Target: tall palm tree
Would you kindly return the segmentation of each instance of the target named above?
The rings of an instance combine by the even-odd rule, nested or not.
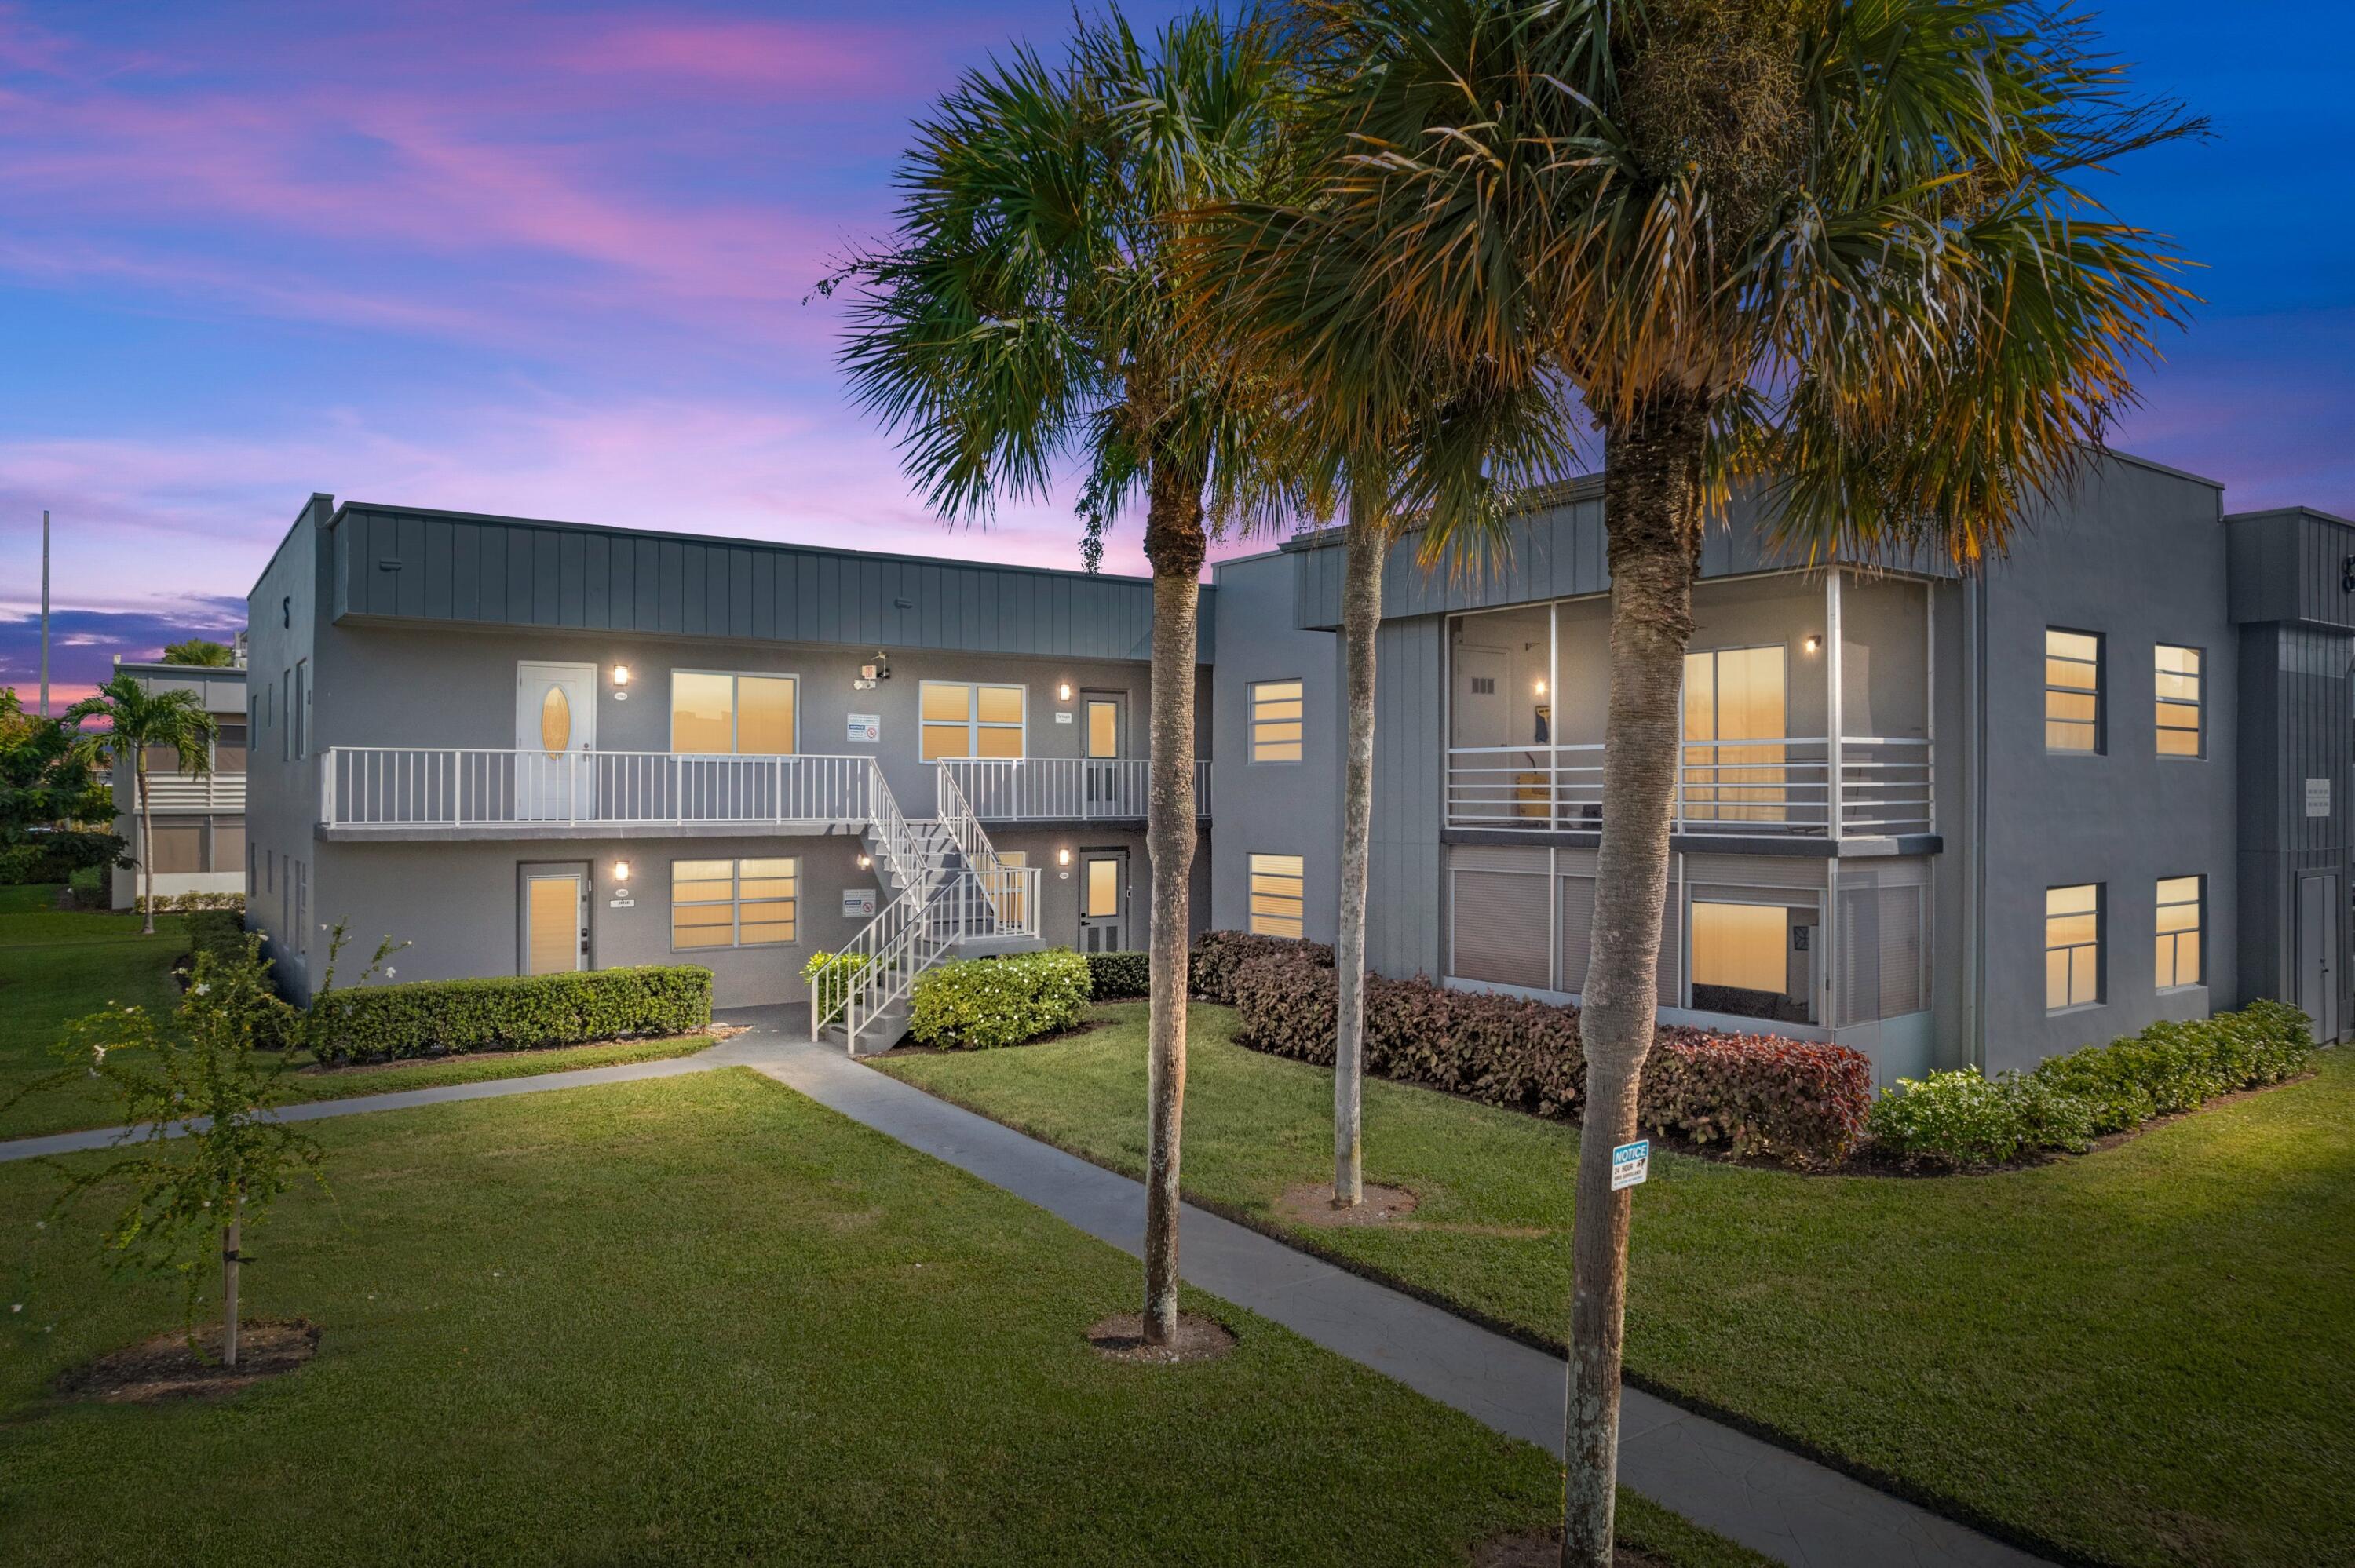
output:
[[[1635,1136],[1636,1087],[1657,1021],[1655,982],[1680,750],[1679,694],[1700,536],[1735,482],[1763,485],[1771,535],[1798,558],[1821,562],[1926,547],[1969,567],[2001,554],[2018,516],[2094,461],[2160,324],[2178,321],[2189,300],[2158,237],[2108,216],[2085,185],[2110,159],[2200,129],[2172,105],[2138,101],[2079,12],[2037,0],[1330,0],[1317,6],[1346,142],[1322,165],[1314,207],[1376,267],[1336,269],[1321,316],[1380,315],[1511,377],[1557,377],[1574,389],[1602,432],[1612,599],[1603,831],[1582,1033],[1588,1075],[1574,1223],[1564,1563],[1602,1565],[1610,1559],[1629,1194],[1609,1190],[1610,1150]]]
[[[1197,13],[1141,38],[1115,11],[1083,23],[1065,65],[1052,69],[1027,49],[965,79],[936,105],[902,163],[898,231],[884,249],[855,258],[844,275],[858,288],[844,363],[862,401],[901,436],[904,461],[944,515],[985,520],[1001,497],[1046,493],[1060,461],[1082,467],[1092,524],[1141,496],[1154,590],[1147,843],[1151,864],[1149,1135],[1145,1338],[1160,1344],[1176,1332],[1179,1149],[1186,1064],[1189,870],[1197,846],[1193,767],[1199,577],[1212,528],[1271,521],[1273,497],[1258,485],[1262,399],[1248,379],[1188,357],[1178,334],[1172,220],[1177,215],[1255,188],[1288,85],[1274,26],[1253,13],[1231,25]]]
[[[134,774],[138,837],[136,853],[144,889],[143,935],[155,932],[152,835],[153,831],[148,753],[160,747],[176,752],[180,769],[200,779],[210,774],[211,749],[218,736],[218,726],[194,693],[184,690],[150,691],[133,676],[119,673],[67,712],[66,723],[77,727],[92,717],[107,719],[108,731],[83,738],[85,750],[104,752],[119,768],[127,757]]]

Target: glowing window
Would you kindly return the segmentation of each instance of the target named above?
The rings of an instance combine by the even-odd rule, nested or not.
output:
[[[1304,936],[1304,912],[1305,857],[1297,854],[1252,854],[1249,855],[1248,927],[1253,933],[1295,938]]]
[[[1018,758],[1025,755],[1026,688],[1019,685],[923,682],[920,696],[921,755],[925,762],[959,758]]]
[[[678,949],[791,944],[796,938],[799,861],[791,857],[734,860],[684,860],[672,862],[673,948]]]
[[[2048,888],[2045,939],[2048,1012],[2098,1003],[2101,1000],[2101,960],[2102,885],[2080,885]]]
[[[1789,916],[1785,906],[1712,902],[1695,899],[1690,909],[1691,980],[1697,986],[1715,986],[1780,994],[1788,988]]]
[[[797,750],[797,680],[794,676],[674,671],[671,677],[671,750],[686,754],[727,754],[790,755]]]
[[[2204,878],[2199,875],[2161,879],[2156,883],[2156,985],[2159,990],[2202,984],[2204,977],[2202,944]]]
[[[2197,758],[2204,755],[2203,717],[2203,662],[2201,650],[2161,644],[2155,648],[2155,696],[2156,749],[2160,756]]]
[[[1250,760],[1254,763],[1299,762],[1303,758],[1304,683],[1297,679],[1255,683],[1249,687]]]
[[[2103,750],[2101,667],[2102,639],[2097,635],[2047,628],[2045,655],[2045,712],[2047,749],[2056,753],[2095,754]]]

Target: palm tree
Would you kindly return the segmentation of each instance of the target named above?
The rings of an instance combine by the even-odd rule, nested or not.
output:
[[[1389,318],[1509,377],[1558,377],[1576,391],[1602,433],[1612,599],[1603,832],[1583,1024],[1587,1097],[1576,1193],[1564,1563],[1609,1562],[1629,1196],[1609,1191],[1610,1149],[1635,1136],[1636,1087],[1657,1021],[1655,982],[1680,750],[1680,687],[1700,540],[1735,482],[1762,486],[1771,535],[1796,557],[1821,562],[1924,548],[1971,567],[2000,554],[2020,514],[2094,461],[2161,323],[2179,322],[2189,299],[2159,238],[2108,216],[2086,191],[2086,176],[2117,156],[2201,129],[2172,105],[2137,101],[2080,15],[2028,0],[1336,0],[1318,8],[1335,75],[1326,89],[1348,138],[1322,165],[1314,206],[1380,266],[1337,270],[1322,314]]]
[[[118,768],[127,755],[134,772],[138,830],[136,854],[144,887],[143,934],[153,935],[155,928],[148,752],[160,747],[176,752],[181,769],[198,779],[209,776],[211,749],[218,735],[218,725],[194,693],[183,690],[149,691],[133,677],[119,673],[67,713],[66,723],[74,727],[91,717],[107,718],[109,731],[84,737],[85,748],[109,753]]]
[[[1346,563],[1342,595],[1346,729],[1342,842],[1337,945],[1334,1205],[1351,1208],[1362,1201],[1361,1093],[1378,643],[1383,570],[1394,544],[1412,533],[1422,569],[1476,570],[1504,547],[1507,501],[1517,486],[1547,471],[1566,432],[1549,383],[1507,381],[1484,359],[1445,363],[1437,344],[1381,313],[1322,313],[1337,269],[1368,272],[1379,260],[1351,248],[1351,235],[1331,228],[1310,186],[1275,193],[1290,199],[1222,202],[1189,219],[1188,263],[1200,286],[1188,297],[1204,353],[1236,356],[1282,392],[1289,409],[1285,469],[1308,508],[1323,514],[1347,509]],[[1336,144],[1341,133],[1305,98],[1294,122],[1286,164]]]
[[[1254,14],[1231,26],[1201,14],[1176,20],[1148,42],[1114,12],[1085,23],[1060,69],[1025,49],[959,83],[922,123],[900,173],[899,231],[882,250],[855,258],[839,280],[859,286],[844,363],[862,401],[901,436],[904,462],[947,517],[986,519],[1002,496],[1045,493],[1060,460],[1079,463],[1092,526],[1140,496],[1154,588],[1147,842],[1151,864],[1149,1135],[1145,1338],[1160,1344],[1175,1334],[1179,1148],[1186,1064],[1189,870],[1198,841],[1192,775],[1199,583],[1211,528],[1270,521],[1273,499],[1255,483],[1263,410],[1249,381],[1187,358],[1178,330],[1171,218],[1255,185],[1287,83],[1274,27]]]
[[[165,646],[161,662],[167,664],[226,668],[235,664],[235,653],[232,648],[218,641],[201,638],[191,638]]]

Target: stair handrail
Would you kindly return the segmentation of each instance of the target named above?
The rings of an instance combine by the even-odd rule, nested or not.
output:
[[[879,760],[869,758],[869,821],[876,832],[879,847],[904,888],[914,888],[922,883],[917,833],[901,810],[883,772]]]

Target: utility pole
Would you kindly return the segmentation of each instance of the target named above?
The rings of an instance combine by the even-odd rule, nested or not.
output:
[[[42,567],[40,675],[40,714],[45,718],[49,715],[49,635],[50,604],[49,578],[50,536],[49,512],[44,508],[42,519]]]

